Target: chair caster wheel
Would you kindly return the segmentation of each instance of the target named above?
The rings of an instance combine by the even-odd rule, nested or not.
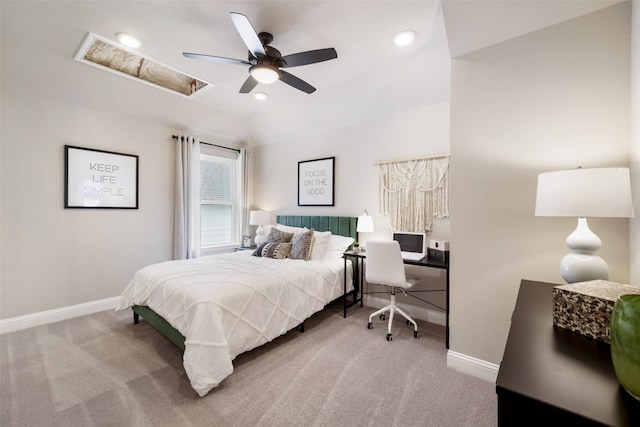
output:
[[[370,321],[367,326],[367,327],[370,331],[373,327],[372,323]]]
[[[384,313],[379,316],[380,320],[384,320],[383,321],[387,318],[386,317]]]
[[[419,337],[419,335],[418,331],[414,331],[414,338],[418,339],[417,338]]]
[[[388,341],[392,341],[392,334],[387,334],[386,339]]]

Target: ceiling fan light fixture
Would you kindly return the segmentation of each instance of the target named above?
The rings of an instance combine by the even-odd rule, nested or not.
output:
[[[395,35],[393,40],[395,45],[400,46],[406,46],[410,44],[414,41],[416,35],[414,31],[408,30],[399,33]]]
[[[280,68],[301,66],[335,59],[339,56],[334,48],[318,49],[294,53],[284,56],[274,47],[269,45],[273,40],[273,35],[265,32],[256,33],[254,28],[249,20],[245,15],[235,12],[230,12],[231,19],[242,40],[248,49],[248,59],[243,60],[211,55],[183,52],[184,57],[215,62],[248,66],[250,75],[241,86],[239,93],[244,94],[250,93],[259,83],[270,84],[278,80],[296,89],[308,94],[315,92],[316,88],[298,77]]]
[[[259,82],[265,84],[270,84],[274,82],[279,79],[279,74],[276,67],[272,65],[263,63],[251,66],[249,71],[252,77]]]
[[[129,34],[125,33],[117,33],[116,36],[119,42],[123,45],[130,48],[136,49],[142,46],[142,42],[137,38]]]

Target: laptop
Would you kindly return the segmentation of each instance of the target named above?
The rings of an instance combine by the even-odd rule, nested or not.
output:
[[[395,240],[399,243],[403,259],[408,260],[416,261],[420,260],[426,256],[426,233],[412,232],[393,232],[393,240]]]

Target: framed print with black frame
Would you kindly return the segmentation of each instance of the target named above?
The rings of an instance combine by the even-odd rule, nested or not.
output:
[[[325,158],[298,162],[298,206],[334,206],[335,172],[335,157]]]
[[[65,179],[64,208],[132,209],[138,209],[138,156],[101,150],[65,145]]]

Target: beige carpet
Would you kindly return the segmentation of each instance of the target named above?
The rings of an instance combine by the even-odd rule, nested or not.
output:
[[[344,320],[339,306],[331,306],[306,321],[306,333],[295,330],[255,350],[237,357],[233,374],[204,398],[199,398],[189,385],[182,366],[181,352],[143,321],[133,326],[131,313],[104,312],[0,336],[1,363],[0,368],[1,426],[376,426],[495,426],[497,403],[494,384],[468,376],[446,367],[446,353],[443,327],[423,322],[419,322],[420,338],[414,339],[411,329],[399,320],[394,325],[394,340],[387,343],[384,322],[376,319],[373,331],[366,328],[369,308],[353,308]]]

